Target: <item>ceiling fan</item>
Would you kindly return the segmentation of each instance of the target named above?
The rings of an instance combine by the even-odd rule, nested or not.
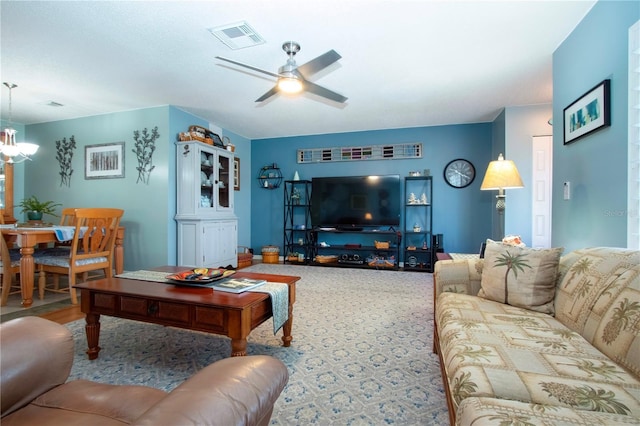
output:
[[[299,93],[303,90],[339,103],[343,103],[349,98],[311,82],[307,78],[329,66],[339,60],[341,56],[333,50],[329,51],[302,65],[297,66],[294,57],[300,49],[300,45],[297,42],[291,41],[283,43],[282,48],[288,56],[286,64],[279,68],[278,73],[274,73],[249,65],[226,58],[218,56],[215,58],[278,78],[277,84],[270,90],[258,98],[255,102],[261,102],[280,92],[289,93]]]

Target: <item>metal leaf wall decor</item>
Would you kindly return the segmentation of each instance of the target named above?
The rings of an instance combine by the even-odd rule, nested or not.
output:
[[[136,169],[138,172],[138,178],[136,182],[137,183],[141,182],[147,184],[149,183],[150,174],[155,167],[153,164],[153,154],[156,148],[155,146],[155,142],[160,136],[158,132],[158,128],[157,126],[152,129],[151,133],[149,133],[147,128],[145,128],[141,131],[135,129],[134,134],[135,145],[133,151],[136,155],[138,163]]]
[[[66,185],[64,186],[70,187],[71,181],[71,177],[73,172],[72,165],[72,160],[74,152],[76,148],[76,144],[74,135],[72,135],[67,143],[67,138],[64,138],[55,142],[56,148],[56,158],[58,161],[60,168],[59,174],[61,178],[60,186]]]

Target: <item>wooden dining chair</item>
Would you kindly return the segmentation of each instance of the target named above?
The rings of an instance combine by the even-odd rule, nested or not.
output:
[[[78,208],[63,208],[61,212],[60,226],[75,226],[76,219],[75,212]],[[57,241],[53,244],[55,249],[61,248],[64,249],[70,249],[72,241],[70,240],[68,241]],[[54,250],[55,251],[50,251],[52,255],[66,254],[64,250],[58,252]]]
[[[19,281],[14,280],[14,276],[20,272],[20,252],[13,253],[9,250],[8,245],[4,237],[0,234],[0,273],[2,276],[1,284],[2,286],[0,302],[0,306],[5,306],[7,303],[9,295],[21,292]]]
[[[78,208],[63,208],[61,212],[61,215],[60,226],[75,226],[75,222],[76,220],[75,216],[75,212]]]
[[[92,271],[101,271],[104,277],[113,277],[113,264],[114,248],[117,230],[124,211],[120,209],[110,208],[79,208],[74,211],[76,219],[74,234],[68,256],[42,256],[34,259],[36,265],[39,272],[39,280],[38,285],[40,297],[44,296],[45,290],[61,292],[69,291],[72,304],[78,304],[75,287],[77,275]],[[54,274],[54,287],[57,287],[57,281],[61,275],[66,275],[68,279],[68,289],[52,289],[46,288],[46,273]]]

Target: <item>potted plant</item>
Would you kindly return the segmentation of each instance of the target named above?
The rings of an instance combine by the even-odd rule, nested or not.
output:
[[[46,214],[53,216],[58,216],[55,212],[57,207],[62,205],[51,201],[40,201],[35,195],[31,195],[33,196],[23,199],[17,207],[22,207],[21,213],[26,213],[28,220],[33,221],[38,221],[42,220],[43,215]]]

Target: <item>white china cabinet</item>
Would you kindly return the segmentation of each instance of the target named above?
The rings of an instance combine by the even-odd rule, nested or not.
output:
[[[178,265],[194,267],[237,267],[237,218],[234,213],[234,199],[233,178],[234,156],[232,152],[200,142],[178,142],[177,147],[177,213],[175,218],[178,224]]]

